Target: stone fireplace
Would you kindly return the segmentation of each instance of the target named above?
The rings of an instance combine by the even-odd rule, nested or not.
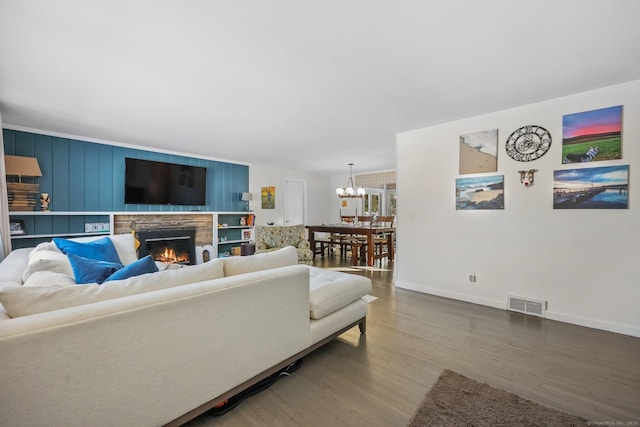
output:
[[[137,233],[140,242],[139,253],[139,259],[147,255],[151,255],[154,260],[170,264],[174,264],[191,265],[196,264],[195,247],[195,229],[157,229],[153,230],[142,230]]]

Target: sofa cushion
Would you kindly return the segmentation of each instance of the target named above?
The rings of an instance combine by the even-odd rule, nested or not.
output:
[[[148,255],[120,269],[109,276],[105,281],[106,282],[114,280],[122,280],[144,274],[158,272],[159,270],[157,266],[155,261],[151,255]]]
[[[137,276],[124,280],[114,280],[101,285],[93,284],[78,286],[52,287],[25,287],[4,289],[0,290],[0,301],[8,315],[12,318],[76,306],[153,291],[224,277],[222,260],[213,260],[203,264]]]
[[[110,262],[121,264],[121,260],[113,243],[107,236],[93,241],[84,243],[60,238],[55,238],[51,241],[65,254],[72,254],[84,258]]]
[[[75,279],[66,274],[47,271],[36,271],[24,282],[22,286],[27,287],[49,287],[59,287],[76,285]]]
[[[27,265],[24,269],[22,276],[22,282],[27,282],[30,276],[36,272],[40,272],[45,271],[64,274],[73,279],[74,275],[69,259],[51,242],[45,242],[40,244],[29,253]]]
[[[70,253],[67,256],[74,274],[74,278],[77,284],[103,283],[107,278],[119,270],[124,266],[120,263],[86,258]]]
[[[366,277],[338,272],[314,267],[309,267],[310,271],[310,317],[313,319],[320,319],[333,312],[368,294],[372,290],[371,281]]]
[[[293,247],[289,246],[278,250],[247,256],[223,258],[224,266],[224,276],[230,276],[281,267],[297,264],[297,250]]]

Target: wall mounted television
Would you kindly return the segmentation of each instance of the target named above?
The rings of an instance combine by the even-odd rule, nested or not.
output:
[[[130,158],[125,158],[125,204],[179,205],[188,205],[201,206],[206,204],[206,167],[201,167]]]

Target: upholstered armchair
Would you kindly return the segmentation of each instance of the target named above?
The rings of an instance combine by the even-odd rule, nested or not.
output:
[[[304,224],[289,226],[255,226],[256,235],[255,239],[256,247],[256,253],[261,253],[276,250],[288,246],[292,246],[297,249],[298,259],[298,263],[311,263],[313,259],[313,252],[310,247],[310,243],[307,239]]]

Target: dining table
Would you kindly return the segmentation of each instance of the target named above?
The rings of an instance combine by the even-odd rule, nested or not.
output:
[[[389,261],[394,260],[394,245],[395,227],[385,226],[366,226],[355,224],[323,224],[319,225],[309,225],[305,227],[308,229],[308,239],[315,256],[315,233],[326,233],[356,236],[365,236],[367,244],[367,266],[373,266],[375,261],[374,238],[377,235],[384,235],[387,237],[388,257]]]

